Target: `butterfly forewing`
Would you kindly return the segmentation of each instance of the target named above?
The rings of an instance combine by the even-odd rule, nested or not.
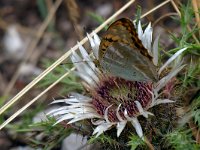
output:
[[[133,53],[131,48],[128,46],[122,43],[113,43],[112,46],[108,47],[108,49],[104,56],[104,57],[101,61],[100,59],[100,64],[103,68],[103,69],[108,71],[114,75],[117,76],[121,77],[128,80],[141,81],[147,81],[156,80],[154,77],[153,71],[151,71],[151,68],[155,68],[155,66],[151,63],[148,62],[148,58],[143,58],[144,56],[137,50]],[[149,73],[148,74],[148,75],[145,74]],[[130,57],[131,59],[128,58]]]
[[[99,59],[100,65],[101,65],[103,69],[111,73],[112,75],[121,77],[128,80],[139,81],[153,81],[157,80],[157,71],[156,67],[153,63],[152,60],[152,56],[150,56],[147,50],[142,44],[141,40],[139,39],[135,28],[133,24],[129,19],[123,18],[122,18],[111,24],[106,33],[103,37],[101,43],[100,42]]]

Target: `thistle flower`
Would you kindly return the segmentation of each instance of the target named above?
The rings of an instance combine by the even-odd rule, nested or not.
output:
[[[87,119],[91,119],[92,124],[96,126],[92,134],[97,137],[104,132],[108,130],[113,127],[117,127],[117,136],[119,137],[128,122],[132,124],[136,131],[139,137],[143,138],[143,133],[142,128],[138,120],[138,116],[143,115],[146,119],[150,115],[154,116],[148,110],[156,105],[166,103],[170,103],[175,101],[168,99],[161,99],[160,97],[162,90],[172,78],[176,76],[179,71],[184,67],[180,61],[176,61],[176,62],[170,72],[164,76],[156,83],[150,82],[129,81],[122,78],[105,73],[101,71],[96,67],[91,58],[82,45],[81,46],[78,42],[80,51],[82,56],[79,56],[74,50],[72,53],[71,59],[78,70],[74,72],[84,81],[86,87],[89,92],[90,97],[79,94],[72,94],[69,98],[57,100],[54,101],[53,104],[58,103],[65,103],[66,105],[59,108],[55,109],[47,114],[56,117],[57,121],[55,124],[57,124],[67,119],[68,124],[74,123],[81,120]],[[148,51],[149,55],[153,56],[153,61],[154,65],[158,66],[158,39],[157,37],[152,45],[152,31],[151,24],[148,25],[144,32],[143,32],[140,22],[137,27],[138,36],[144,46]],[[88,35],[89,40],[95,57],[98,58],[99,45],[101,41],[95,33],[93,38]],[[187,48],[183,48],[177,52],[163,65],[159,68],[158,75],[160,75],[167,66],[177,58]]]

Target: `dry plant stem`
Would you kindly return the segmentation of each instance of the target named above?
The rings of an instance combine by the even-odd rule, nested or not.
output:
[[[77,37],[78,35],[79,40],[83,39],[83,31],[81,27],[78,23],[78,19],[80,18],[79,8],[76,2],[76,0],[64,0],[66,7],[68,11],[69,16],[71,23],[75,30]]]
[[[56,11],[60,5],[62,1],[63,0],[57,0],[55,3],[54,7],[52,7],[50,11],[48,16],[43,24],[42,24],[37,33],[37,38],[31,42],[31,43],[28,50],[27,49],[27,53],[26,55],[19,66],[17,70],[14,74],[14,75],[8,85],[4,92],[4,96],[8,96],[12,89],[14,85],[20,74],[20,72],[19,74],[21,68],[32,55],[32,54],[36,47],[44,32],[48,25],[51,21],[54,16],[54,15]]]
[[[30,106],[38,99],[42,96],[52,88],[63,79],[74,70],[75,70],[75,68],[74,66],[71,70],[66,73],[52,84],[37,96],[24,106],[15,113],[10,117],[0,126],[0,130],[6,125],[14,119],[25,110]]]
[[[68,51],[63,55],[55,62],[43,72],[38,76],[22,90],[13,98],[5,105],[0,109],[0,115],[20,98],[36,84],[42,79],[50,72],[56,67],[64,60],[70,55],[73,50],[77,50],[78,49],[78,45],[76,45],[70,50],[72,51]],[[102,29],[116,17],[120,14],[134,2],[136,0],[131,0],[126,4],[114,14],[102,24],[97,28],[93,31],[96,33],[100,31]],[[13,120],[16,117],[32,104],[45,93],[43,91],[38,98],[38,96],[36,97],[27,104],[24,106],[9,118],[0,126],[0,130]],[[168,2],[171,0],[167,0],[159,5],[160,7],[155,7],[157,8],[149,11],[152,12],[161,7]],[[89,40],[88,39],[87,37],[86,37],[79,43],[82,45]],[[50,90],[53,86],[57,85],[53,83],[53,84],[48,87],[48,90]],[[148,12],[140,18],[144,17],[149,14]],[[92,36],[93,36],[94,33],[93,32],[89,35]],[[60,77],[61,79],[64,75],[61,77]],[[56,83],[58,83],[57,80]],[[47,92],[46,89],[45,91]],[[59,78],[58,80],[60,80]]]
[[[197,125],[194,124],[193,121],[190,121],[189,123],[190,129],[191,127],[192,133],[193,135],[196,140],[196,143],[199,144],[200,144],[200,133],[198,128]]]
[[[198,27],[200,28],[200,17],[199,13],[200,9],[199,11],[200,7],[199,5],[198,7],[198,2],[196,1],[199,1],[200,2],[199,0],[192,0],[192,5],[194,9],[195,16]],[[199,32],[199,37],[200,35],[200,30]]]
[[[34,38],[37,38],[38,35],[36,35],[36,31],[33,29],[31,29],[27,27],[17,24],[16,25],[17,29],[20,33],[24,34],[29,35]],[[4,21],[6,20],[2,20],[2,18],[0,18],[0,19],[0,29],[5,30],[7,30],[10,24]],[[46,36],[48,37],[54,35],[51,33],[44,33],[43,37],[47,37]]]
[[[199,9],[200,7],[200,3],[197,3],[198,7]]]
[[[53,0],[45,0],[45,3],[47,6],[48,13],[49,12],[53,5]]]
[[[63,55],[55,62],[49,67],[45,70],[30,83],[23,89],[14,97],[8,102],[0,109],[0,114],[1,114],[12,105],[28,91],[36,84],[42,79],[50,72],[55,68],[63,61],[70,56],[71,52],[78,49],[78,44],[71,49],[71,51],[68,51]],[[120,14],[134,2],[136,0],[131,0],[126,4],[113,15],[97,28],[93,31],[96,33],[100,31],[102,29],[116,17]],[[87,37],[86,37],[79,43],[82,45],[89,40],[88,39]],[[13,119],[15,119],[11,116],[9,119],[6,124],[5,123],[0,127],[1,129],[8,123]],[[91,33],[90,36],[93,36],[94,33]],[[38,99],[34,99],[35,101]],[[13,118],[11,119],[10,119],[11,117]],[[15,113],[14,115],[16,116]]]
[[[155,5],[153,1],[152,0],[148,0],[146,1],[147,9],[147,10],[151,10],[150,9],[155,7]],[[153,14],[149,14],[148,17],[149,22],[150,21],[154,20],[154,18]]]
[[[43,52],[44,54],[44,52],[47,48],[52,39],[49,37],[45,37],[43,40],[42,44],[40,44],[42,45],[38,47],[38,51],[35,51],[29,61],[32,65],[36,65],[39,60],[39,59],[42,54]]]
[[[142,18],[148,15],[159,8],[165,5],[172,0],[167,0],[163,2],[152,9],[141,16],[141,18]]]
[[[152,25],[153,26],[154,26],[160,21],[166,17],[173,16],[180,16],[176,13],[168,13],[166,14],[165,14],[159,18],[157,19],[156,20]]]
[[[54,5],[54,4],[53,0],[45,0],[45,4],[47,5],[47,9],[48,13],[52,10],[51,9]],[[50,25],[54,25],[55,23],[56,17],[53,17],[51,20]],[[62,0],[62,1],[63,1],[64,0]],[[44,33],[43,32],[43,34],[44,34]]]
[[[177,6],[174,2],[175,1],[171,0],[172,5],[177,12],[180,17],[181,17],[181,14]],[[199,43],[200,45],[200,42],[199,42],[197,37],[196,37],[193,33],[192,36],[198,45]],[[192,31],[189,25],[187,25],[187,27],[190,33]]]
[[[148,138],[145,137],[145,142],[150,150],[154,150],[154,147],[153,146],[148,139]]]

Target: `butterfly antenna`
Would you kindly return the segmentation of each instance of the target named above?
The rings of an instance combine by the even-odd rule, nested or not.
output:
[[[87,62],[93,62],[91,61],[83,61],[85,60],[82,61],[72,62],[60,63],[60,65],[72,64],[76,63]]]

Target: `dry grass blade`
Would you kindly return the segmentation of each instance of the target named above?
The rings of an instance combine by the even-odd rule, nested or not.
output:
[[[158,22],[159,22],[163,19],[170,16],[178,16],[178,14],[176,13],[168,13],[164,15],[157,19],[156,20],[152,25],[152,26],[156,26],[154,25],[158,24]]]
[[[155,150],[153,145],[152,145],[148,139],[148,138],[145,137],[145,142],[150,150]]]
[[[200,28],[200,13],[199,15],[200,8],[200,4],[199,6],[197,1],[199,0],[192,0],[192,5],[194,9],[195,16],[198,27]],[[199,37],[200,35],[200,30],[199,32]]]
[[[10,122],[14,119],[25,110],[31,105],[38,99],[51,89],[53,87],[63,79],[69,74],[71,73],[71,71],[75,70],[75,68],[74,66],[71,70],[66,73],[56,81],[47,88],[37,96],[33,99],[27,104],[20,109],[14,114],[10,117],[0,126],[0,130]]]
[[[79,9],[77,4],[75,0],[66,0],[64,1],[68,10],[69,16],[69,17],[74,28],[76,33],[79,38],[79,40],[83,38],[83,33],[82,29],[78,23],[78,18],[79,20],[80,16],[79,10],[81,9]]]
[[[55,3],[54,7],[52,7],[50,11],[48,16],[44,22],[41,26],[36,34],[36,39],[31,42],[29,48],[28,48],[26,56],[25,56],[23,61],[22,62],[19,66],[16,72],[15,72],[13,77],[5,90],[4,95],[7,96],[8,96],[11,91],[11,90],[13,87],[20,74],[20,72],[19,74],[21,68],[26,61],[32,56],[32,54],[41,38],[44,33],[45,30],[51,21],[54,16],[54,15],[56,11],[60,5],[62,1],[63,0],[57,0]]]
[[[200,133],[198,127],[195,123],[194,124],[192,120],[191,122],[190,120],[189,125],[192,131],[193,136],[194,136],[197,144],[200,144]]]
[[[68,57],[69,57],[71,53],[71,51],[75,50],[79,49],[78,48],[78,45],[76,45],[69,51],[68,51],[63,55],[55,62],[48,68],[37,77],[22,90],[13,98],[0,109],[0,114],[1,114],[17,101],[19,99],[28,91],[42,79],[50,72],[55,68],[63,61]],[[126,4],[114,14],[102,24],[97,28],[93,31],[96,33],[100,31],[102,29],[116,17],[120,14],[134,2],[136,0],[131,0]],[[43,92],[40,94],[26,105],[14,114],[3,123],[0,127],[0,129],[1,129],[10,122],[17,116],[40,97],[45,93]],[[50,89],[58,83],[57,81],[59,80],[60,82],[60,77],[56,82],[49,86],[45,91]],[[89,40],[88,39],[87,37],[86,37],[79,43],[82,45]],[[67,74],[69,74],[69,72],[66,73],[66,74],[61,77],[62,78]],[[94,33],[91,33],[90,36],[93,36]]]
[[[172,0],[171,1],[172,5],[177,12],[180,17],[181,17],[181,14],[179,9],[175,2]],[[199,40],[198,39],[195,35],[196,34],[192,34],[192,36],[198,45],[199,44],[200,44]],[[187,27],[190,33],[192,31],[189,25]]]
[[[165,5],[172,0],[167,0],[163,2],[152,9],[141,16],[142,19],[144,16],[146,16],[159,8]]]

